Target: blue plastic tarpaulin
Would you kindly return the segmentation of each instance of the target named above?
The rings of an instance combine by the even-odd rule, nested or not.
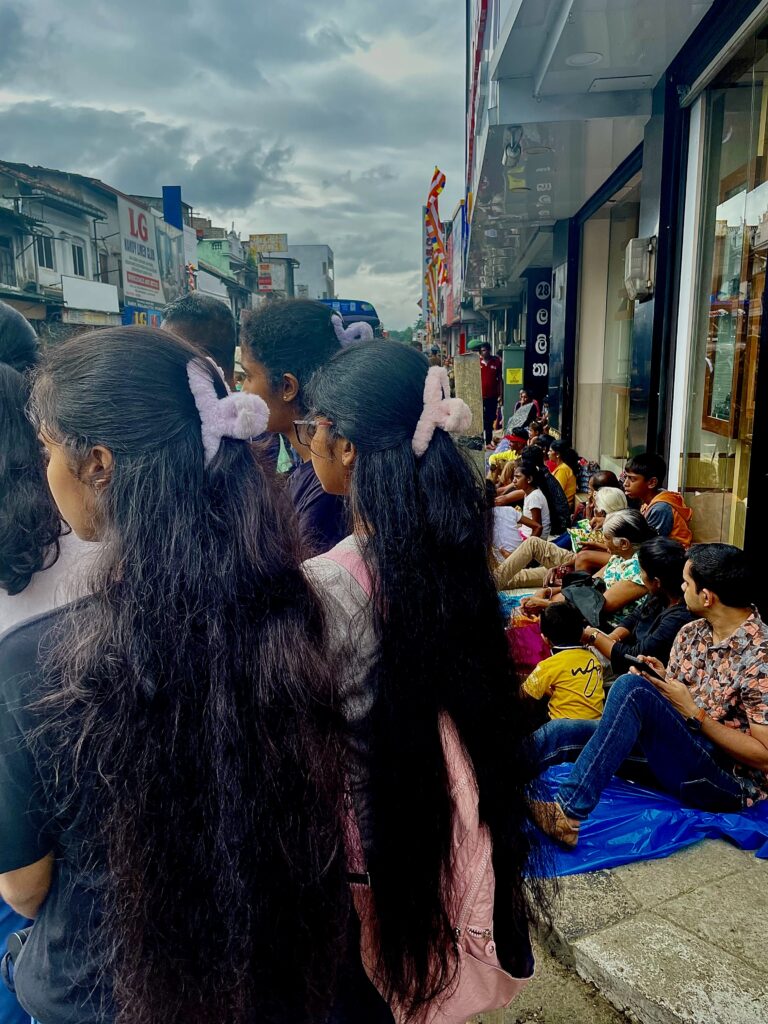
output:
[[[554,874],[562,876],[610,868],[637,861],[662,858],[707,838],[725,839],[746,850],[755,850],[757,858],[768,859],[768,799],[741,813],[716,814],[682,806],[675,798],[634,783],[615,778],[605,790],[597,807],[581,826],[578,844],[573,850],[553,849],[548,865]],[[559,783],[568,777],[573,765],[563,764],[549,769],[541,778],[552,796],[556,793]]]

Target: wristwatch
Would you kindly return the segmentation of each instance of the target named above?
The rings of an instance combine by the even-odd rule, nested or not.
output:
[[[706,709],[700,708],[695,715],[686,719],[686,726],[693,732],[701,732],[704,719],[707,717]]]
[[[589,634],[588,639],[589,645],[593,646],[595,642],[597,637],[600,635],[601,631],[597,629],[593,629],[591,633]]]

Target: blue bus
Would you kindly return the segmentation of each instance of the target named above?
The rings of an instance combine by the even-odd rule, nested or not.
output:
[[[324,299],[318,300],[336,311],[341,317],[345,327],[354,322],[366,322],[370,324],[376,336],[381,336],[381,321],[373,305],[369,302],[357,300],[335,299]]]

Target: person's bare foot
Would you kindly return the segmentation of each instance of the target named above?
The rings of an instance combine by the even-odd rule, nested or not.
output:
[[[571,848],[575,847],[578,841],[580,824],[578,820],[568,817],[557,802],[532,801],[532,814],[537,825],[544,833],[562,845]]]

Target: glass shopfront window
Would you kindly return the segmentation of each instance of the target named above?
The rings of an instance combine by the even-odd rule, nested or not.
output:
[[[749,473],[752,453],[758,358],[764,329],[763,298],[768,250],[768,48],[764,35],[752,40],[720,75],[705,96],[705,161],[700,228],[700,254],[683,468],[683,488],[686,501],[694,510],[693,528],[696,540],[744,544]]]
[[[639,172],[584,223],[582,238],[582,265],[580,278],[579,327],[579,361],[575,442],[581,454],[598,461],[602,468],[621,472],[628,457],[628,443],[634,308],[625,288],[625,252],[628,241],[638,235],[641,176]]]

